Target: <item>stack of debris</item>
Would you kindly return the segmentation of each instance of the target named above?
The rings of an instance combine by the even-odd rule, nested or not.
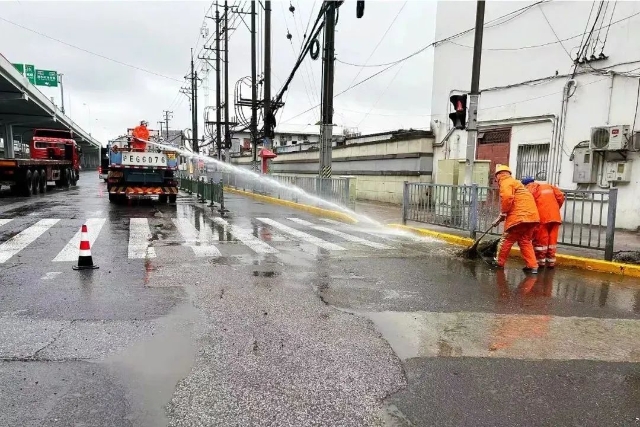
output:
[[[621,251],[614,253],[613,260],[615,262],[630,264],[636,264],[640,265],[640,251]]]

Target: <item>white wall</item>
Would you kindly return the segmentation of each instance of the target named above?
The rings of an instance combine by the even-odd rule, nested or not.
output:
[[[558,183],[564,188],[574,189],[578,186],[572,182],[573,165],[568,156],[577,143],[589,139],[591,126],[636,124],[636,130],[640,129],[636,108],[640,68],[640,2],[610,2],[603,19],[598,21],[594,35],[603,24],[595,54],[600,53],[607,25],[612,21],[604,51],[610,59],[591,63],[591,67],[619,73],[612,78],[610,74],[596,73],[587,66],[579,66],[575,78],[576,85],[568,104],[563,138],[557,138],[564,86],[575,66],[565,50],[575,59],[593,2],[557,1],[547,2],[512,16],[491,22],[497,18],[535,2],[486,2],[485,26],[480,84],[481,92],[479,119],[481,126],[512,125],[510,160],[512,168],[516,167],[517,145],[522,144],[549,141],[561,154]],[[447,115],[451,112],[449,99],[452,89],[467,93],[470,88],[473,36],[472,32],[438,44],[435,49],[432,106],[433,119],[440,120],[440,139],[452,125]],[[473,27],[475,22],[476,2],[438,1],[436,39],[440,40]],[[631,153],[628,158],[633,160],[631,184],[618,184],[619,194],[617,227],[634,229],[640,226],[640,198],[635,196],[640,189],[640,159],[637,153]],[[450,138],[448,158],[464,158],[466,146],[466,131],[455,131]],[[446,147],[436,149],[435,160],[447,157]],[[558,43],[541,10],[546,16],[563,44]],[[599,5],[597,1],[589,25],[590,30]],[[588,189],[601,189],[597,184]],[[634,76],[623,75],[624,71]]]

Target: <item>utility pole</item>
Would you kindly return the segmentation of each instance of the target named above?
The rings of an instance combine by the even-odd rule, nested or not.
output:
[[[197,109],[197,73],[194,69],[193,48],[191,50],[191,101],[192,106],[191,110],[192,116],[192,149],[195,154],[199,154],[198,138],[198,134]]]
[[[326,1],[327,9],[325,13],[325,28],[323,60],[322,114],[322,132],[319,157],[319,173],[323,186],[321,194],[326,194],[325,189],[330,185],[330,181],[326,178],[331,178],[332,161],[333,95],[334,73],[334,53],[336,2],[332,1]]]
[[[163,126],[164,122],[162,121],[158,121],[157,123],[159,124],[160,134],[161,136],[163,131]]]
[[[271,36],[271,0],[265,0],[265,12],[264,41],[265,45],[264,52],[264,132],[264,143],[266,148],[271,148],[271,133],[272,123],[271,100]]]
[[[477,5],[472,70],[470,99],[468,113],[466,162],[464,185],[469,186],[473,184],[473,172],[476,155],[477,137],[478,129],[477,114],[480,94],[479,87],[480,72],[481,66],[482,43],[484,22],[485,4],[485,0],[478,0]]]
[[[252,111],[250,128],[253,152],[253,170],[258,171],[257,154],[257,81],[256,49],[256,1],[251,1],[251,72],[252,98]]]
[[[63,75],[65,74],[59,73],[58,76],[60,86],[61,96],[61,110],[62,114],[65,114],[64,98],[63,79]]]
[[[165,122],[166,138],[167,142],[169,139],[169,121],[172,117],[173,112],[172,111],[164,110]],[[171,114],[171,118],[170,116]]]
[[[224,83],[225,87],[224,96],[225,121],[224,126],[224,136],[225,158],[225,162],[230,162],[230,155],[231,141],[229,129],[229,88],[228,71],[229,57],[228,34],[229,29],[228,22],[228,1],[225,0],[224,9],[224,47],[225,51],[224,72]]]
[[[216,73],[216,135],[217,155],[217,159],[221,160],[221,150],[223,141],[221,127],[221,79],[220,56],[220,38],[221,34],[220,27],[220,19],[218,7],[218,3],[216,2],[215,20],[216,24],[216,67],[215,65]]]

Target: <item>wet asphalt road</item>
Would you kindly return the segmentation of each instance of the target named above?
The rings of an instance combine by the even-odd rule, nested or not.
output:
[[[452,256],[453,249],[434,241],[387,233],[375,227],[334,224],[303,213],[232,196],[227,197],[227,224],[220,222],[218,213],[183,194],[176,206],[142,203],[125,206],[110,205],[95,172],[85,172],[78,187],[28,199],[13,198],[0,191],[0,425],[15,426],[194,426],[198,425],[349,426],[640,426],[640,287],[636,280],[559,269],[528,278],[515,262],[504,274]],[[91,223],[92,255],[100,270],[73,272],[75,236],[83,222]]]

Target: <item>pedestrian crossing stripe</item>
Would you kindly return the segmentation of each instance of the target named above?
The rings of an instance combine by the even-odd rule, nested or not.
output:
[[[336,237],[344,241],[376,249],[393,249],[388,244],[384,244],[298,218],[292,217],[276,221],[270,218],[254,218],[261,225],[244,227],[219,217],[209,218],[196,222],[190,216],[171,219],[185,247],[190,248],[197,257],[206,257],[215,258],[223,256],[217,244],[220,240],[215,231],[223,230],[226,235],[241,243],[258,255],[278,254],[281,250],[271,245],[280,242],[299,241],[331,251],[343,251],[347,249],[340,244],[330,241],[285,224],[287,222]],[[5,263],[25,249],[62,220],[59,219],[41,219],[0,244],[0,264]],[[157,257],[156,250],[152,243],[152,233],[148,218],[129,218],[127,255],[128,259],[145,259]],[[78,255],[81,233],[79,227],[74,235],[54,257],[51,262],[76,262]],[[88,229],[88,237],[92,250],[100,238],[103,233],[107,218],[89,218],[84,221]],[[0,228],[9,224],[15,219],[0,219]],[[365,229],[351,228],[357,233],[367,233]],[[384,235],[377,238],[385,239]]]

